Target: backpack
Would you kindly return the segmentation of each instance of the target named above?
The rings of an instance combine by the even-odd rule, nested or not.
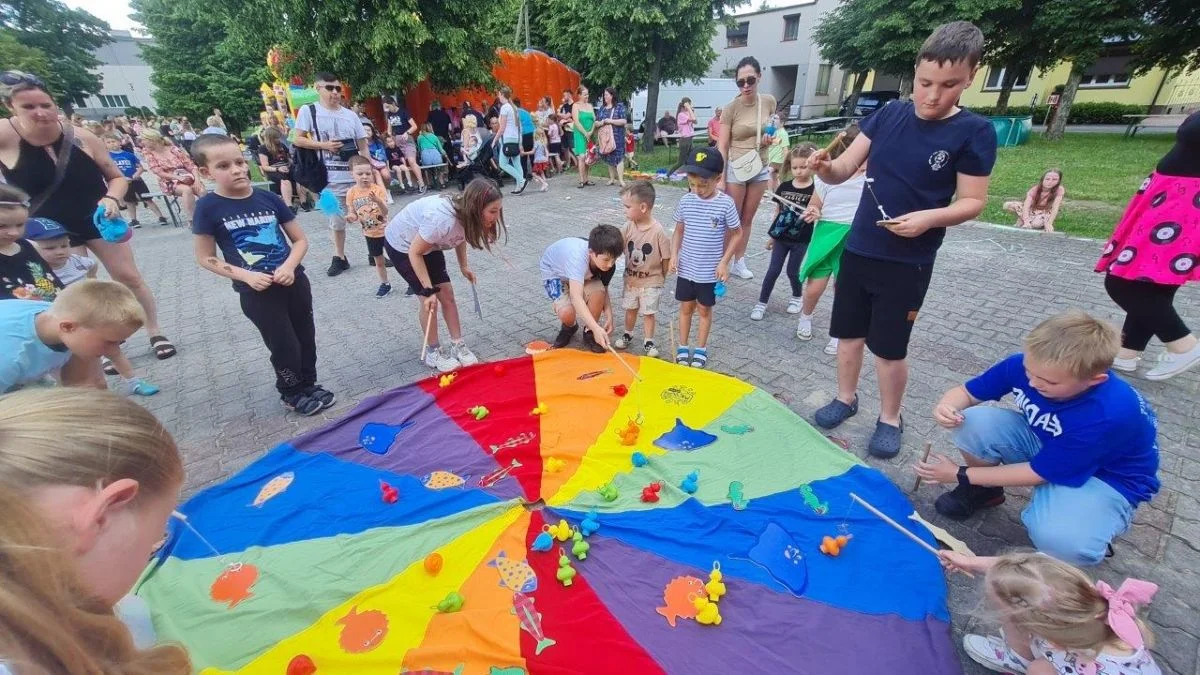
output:
[[[315,193],[320,193],[328,184],[328,177],[327,170],[321,155],[321,151],[308,148],[302,148],[297,145],[293,145],[291,174],[296,183]],[[310,104],[305,106],[312,118],[313,126],[312,138],[320,140],[317,127],[316,104]]]

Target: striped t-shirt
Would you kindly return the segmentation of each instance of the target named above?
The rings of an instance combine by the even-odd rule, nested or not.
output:
[[[694,193],[688,193],[681,198],[674,215],[675,223],[685,226],[677,263],[679,277],[698,283],[712,283],[716,281],[716,269],[723,255],[727,231],[740,228],[740,220],[734,201],[723,192],[718,192],[710,199],[702,199]]]

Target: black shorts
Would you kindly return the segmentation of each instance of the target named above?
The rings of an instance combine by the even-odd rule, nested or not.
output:
[[[400,252],[390,245],[385,239],[381,239],[387,254],[396,270],[414,292],[420,291],[424,286],[415,273],[407,254]],[[443,250],[437,250],[426,254],[423,257],[431,283],[435,287],[444,283],[450,283]]]
[[[549,154],[554,155],[560,155],[562,150],[562,142],[556,143],[549,143],[548,150]]]
[[[373,258],[384,255],[384,245],[385,239],[382,237],[369,237],[365,237],[369,257],[373,259]]]
[[[845,251],[842,257],[834,295],[830,331],[832,337],[850,339],[865,338],[867,347],[878,357],[888,360],[900,360],[906,358],[911,332],[929,286],[933,269],[932,264],[917,265],[869,258]]]
[[[151,201],[147,195],[151,192],[147,185],[141,177],[131,179],[123,200],[127,204],[132,204],[138,202],[148,203]]]
[[[715,282],[704,283],[694,282],[680,276],[677,280],[675,299],[680,302],[687,302],[696,301],[704,307],[712,307],[716,304]]]

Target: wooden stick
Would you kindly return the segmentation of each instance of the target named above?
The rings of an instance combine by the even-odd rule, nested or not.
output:
[[[831,154],[837,146],[841,144],[845,135],[845,131],[841,132],[838,132],[833,139],[824,149],[827,154]]]
[[[436,302],[434,308],[434,309],[429,312],[429,316],[424,327],[423,342],[420,354],[420,358],[423,362],[426,352],[429,342],[429,337],[436,310]]]
[[[855,501],[879,518],[906,536],[933,555],[940,557],[938,550],[908,530],[864,500],[852,492],[848,495]],[[969,577],[975,578],[968,570],[959,570]]]
[[[921,461],[923,463],[927,462],[932,448],[932,441],[926,441]],[[918,474],[911,491],[915,493],[920,487],[922,480]]]
[[[641,382],[643,379],[632,367],[628,365],[620,355],[616,351],[609,343],[608,349],[617,359],[631,374],[637,381]]]
[[[669,321],[671,351],[669,359],[670,363],[675,363],[676,355],[678,349],[677,338],[675,331],[674,319],[672,317]]]

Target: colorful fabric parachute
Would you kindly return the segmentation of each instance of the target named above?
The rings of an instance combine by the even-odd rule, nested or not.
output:
[[[135,590],[150,605],[159,638],[184,643],[200,672],[515,675],[522,673],[805,673],[949,675],[962,672],[951,639],[944,578],[938,560],[850,500],[853,491],[932,544],[933,536],[908,518],[913,506],[890,481],[829,441],[770,395],[734,378],[646,358],[622,357],[640,374],[638,381],[610,355],[555,349],[538,355],[462,369],[445,387],[435,377],[370,398],[337,422],[280,445],[239,473],[191,498]],[[704,598],[716,562],[726,590],[713,608]],[[824,536],[852,535],[836,557],[819,551]],[[587,539],[573,536],[586,518]],[[471,410],[481,405],[490,412],[480,420]]]

